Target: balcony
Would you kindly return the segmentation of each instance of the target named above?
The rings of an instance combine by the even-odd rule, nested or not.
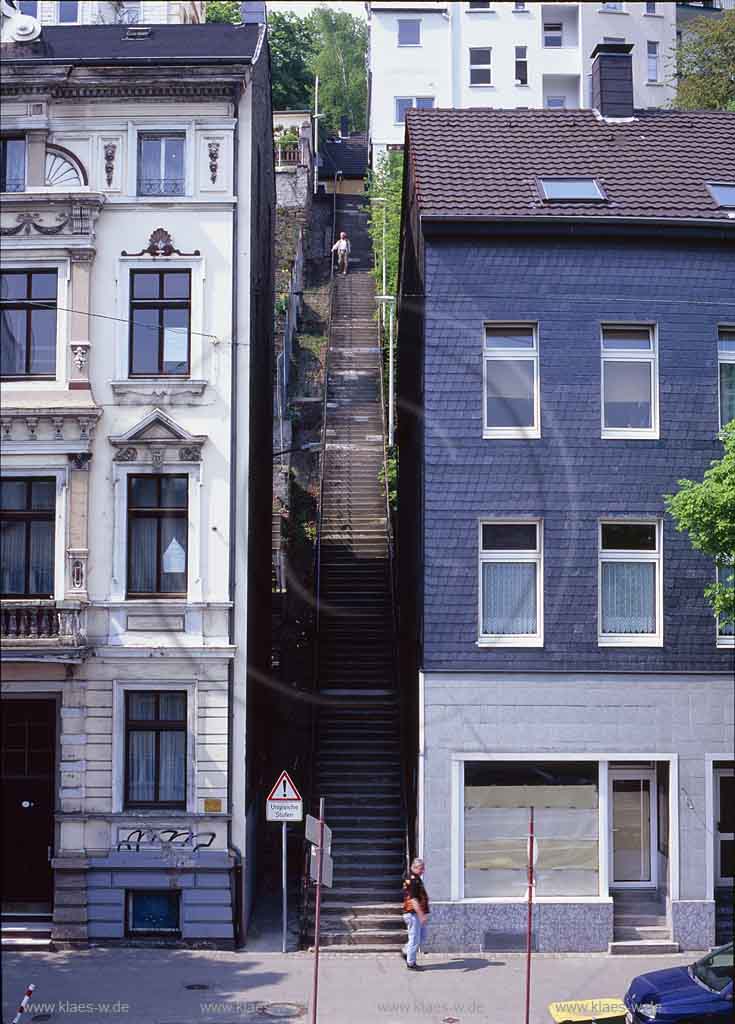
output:
[[[1,599],[0,604],[0,648],[3,661],[83,661],[87,648],[84,615],[80,602],[39,599]]]

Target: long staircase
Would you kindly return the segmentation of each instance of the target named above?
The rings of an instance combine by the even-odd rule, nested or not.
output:
[[[334,886],[322,893],[321,943],[336,949],[372,951],[396,949],[406,939],[399,904],[406,857],[405,815],[402,798],[401,745],[394,656],[395,644],[390,554],[385,485],[381,474],[384,466],[384,421],[381,394],[381,364],[371,252],[364,199],[346,196],[338,200],[336,230],[347,232],[352,248],[349,275],[335,275],[328,358],[326,436],[323,474],[320,543],[318,674],[320,695],[328,701],[318,713],[315,797],[325,797],[325,817],[333,833]]]

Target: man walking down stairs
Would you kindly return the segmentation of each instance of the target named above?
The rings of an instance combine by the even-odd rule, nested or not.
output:
[[[349,274],[335,276],[333,314],[329,339],[326,440],[322,506],[320,560],[319,690],[326,702],[319,711],[314,798],[324,797],[326,818],[333,831],[334,887],[323,890],[321,942],[334,948],[399,951],[405,935],[401,911],[401,886],[406,867],[406,829],[402,787],[400,726],[394,657],[395,641],[386,494],[382,473],[384,465],[384,422],[381,395],[381,358],[365,199],[339,197],[336,228],[351,240]]]

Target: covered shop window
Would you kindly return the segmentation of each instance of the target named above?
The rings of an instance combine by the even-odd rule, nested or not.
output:
[[[464,801],[464,898],[507,897],[526,898],[527,885],[529,808],[533,806],[538,855],[535,872],[537,896],[597,896],[599,891],[598,868],[598,769],[595,763],[465,762]]]

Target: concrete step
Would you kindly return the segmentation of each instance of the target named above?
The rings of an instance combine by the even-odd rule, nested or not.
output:
[[[632,926],[619,926],[614,922],[614,941],[658,941],[671,942],[671,931],[668,927]]]
[[[10,951],[37,950],[46,951],[52,950],[51,934],[52,924],[51,917],[44,916],[39,918],[3,917],[0,928],[0,944],[3,950]]]
[[[370,946],[372,951],[377,947],[388,949],[393,947],[400,948],[406,941],[406,935],[405,930],[398,932],[387,930],[380,930],[358,929],[353,931],[348,930],[339,932],[320,932],[320,945],[338,947],[344,945],[356,947]]]
[[[634,955],[639,956],[673,954],[680,951],[678,942],[657,940],[648,941],[636,940],[614,941],[608,944],[608,953],[618,955]]]

